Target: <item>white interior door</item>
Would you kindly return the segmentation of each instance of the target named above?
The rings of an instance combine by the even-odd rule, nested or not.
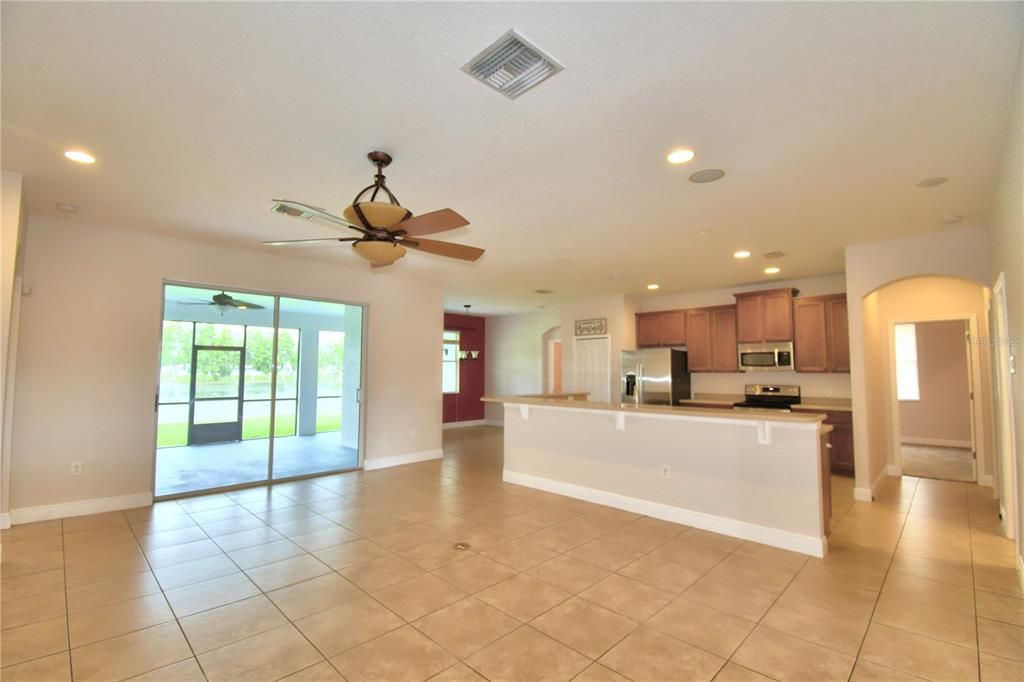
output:
[[[610,360],[610,339],[606,337],[576,338],[574,351],[575,359],[576,391],[584,391],[589,393],[588,400],[599,402],[608,402],[610,398],[611,365]]]

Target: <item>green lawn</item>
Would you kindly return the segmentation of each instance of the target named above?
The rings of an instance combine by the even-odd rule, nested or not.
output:
[[[172,423],[158,425],[157,448],[181,446],[187,445],[187,423]],[[270,431],[270,418],[266,417],[243,419],[243,440],[268,438]],[[317,424],[317,433],[341,431],[341,415],[318,415]],[[295,421],[293,419],[283,423],[279,420],[276,426],[276,436],[291,436],[295,434]]]

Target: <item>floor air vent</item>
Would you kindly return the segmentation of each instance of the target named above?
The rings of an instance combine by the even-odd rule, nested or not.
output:
[[[562,70],[564,67],[513,30],[512,29],[462,67],[465,72],[511,99],[516,98]]]

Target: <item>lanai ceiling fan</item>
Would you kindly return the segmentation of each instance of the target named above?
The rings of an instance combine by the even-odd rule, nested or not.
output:
[[[265,309],[265,306],[235,298],[221,290],[221,293],[214,294],[209,302],[205,301],[180,301],[179,303],[183,305],[197,305],[216,306],[219,310],[223,311],[229,308],[244,310],[250,309],[255,310]]]
[[[388,266],[404,256],[408,248],[446,257],[474,262],[483,255],[484,249],[458,244],[421,238],[422,235],[437,233],[468,225],[468,221],[452,209],[443,209],[415,216],[401,205],[386,183],[383,171],[394,159],[386,152],[374,151],[367,156],[377,169],[373,184],[360,191],[350,205],[343,210],[341,217],[328,213],[320,208],[285,199],[274,200],[271,209],[276,212],[306,220],[317,219],[328,223],[335,227],[344,227],[360,233],[360,237],[325,238],[267,241],[263,245],[276,246],[323,242],[351,242],[355,253],[370,263],[373,268]],[[376,201],[381,192],[389,201]]]

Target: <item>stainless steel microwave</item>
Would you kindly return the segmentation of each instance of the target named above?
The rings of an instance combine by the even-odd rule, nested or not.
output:
[[[793,342],[771,342],[769,343],[746,343],[738,344],[738,364],[741,371],[793,371]]]

